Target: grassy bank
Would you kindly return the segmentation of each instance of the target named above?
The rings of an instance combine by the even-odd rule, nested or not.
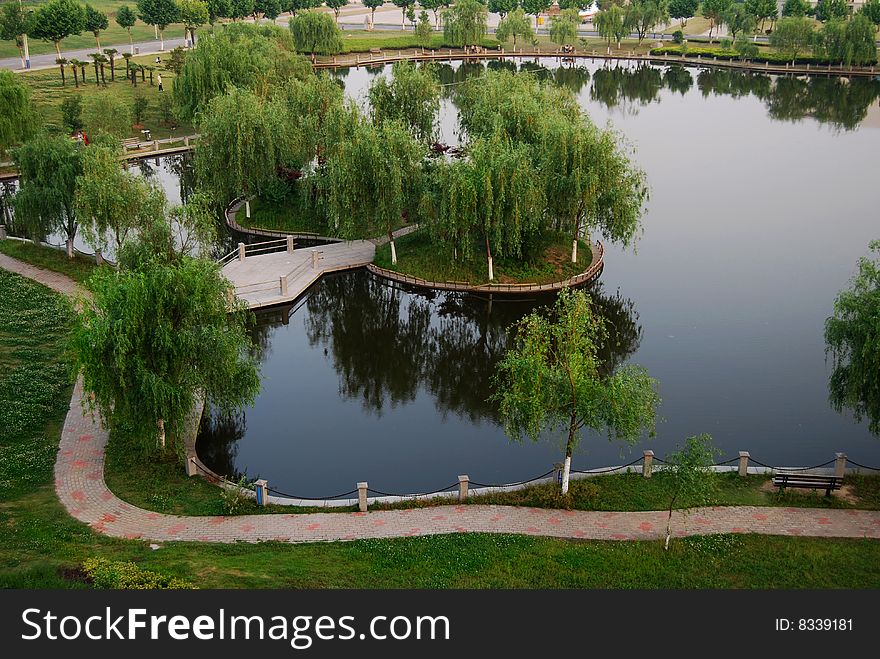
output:
[[[444,282],[466,282],[474,284],[488,283],[488,267],[484,245],[475,245],[470,256],[455,259],[448,249],[439,249],[424,231],[419,231],[396,240],[398,262],[395,266],[391,262],[390,245],[383,245],[377,249],[374,262],[380,267],[431,281]],[[522,261],[512,258],[496,257],[493,264],[496,283],[546,283],[563,280],[585,271],[590,263],[592,256],[589,246],[583,241],[579,242],[577,263],[571,263],[571,238],[559,235],[546,235],[532,253]]]
[[[67,257],[66,251],[33,243],[16,240],[2,240],[0,244],[0,252],[35,266],[63,274],[78,282],[84,282],[92,273],[97,266],[94,260],[76,254],[72,260]]]

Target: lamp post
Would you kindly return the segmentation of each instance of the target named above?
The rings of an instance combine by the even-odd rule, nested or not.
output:
[[[23,39],[23,49],[25,61],[25,68],[30,70],[31,63],[30,65],[29,51],[28,40],[28,36],[26,32],[22,35]],[[19,4],[23,11],[22,0],[19,0]]]

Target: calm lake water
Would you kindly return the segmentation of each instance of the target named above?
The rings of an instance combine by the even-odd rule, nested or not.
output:
[[[608,246],[605,270],[593,295],[617,331],[604,352],[609,363],[633,362],[645,366],[660,383],[662,420],[655,438],[624,449],[602,437],[587,437],[573,463],[579,469],[633,461],[647,447],[662,456],[689,436],[707,431],[729,459],[742,449],[766,464],[812,465],[826,461],[838,450],[865,464],[880,465],[880,439],[829,406],[823,326],[839,290],[846,286],[870,240],[880,237],[877,206],[877,158],[880,153],[880,82],[776,79],[717,71],[588,63],[572,68],[547,59],[519,67],[570,86],[597,124],[611,123],[635,147],[635,159],[647,173],[652,192],[642,236],[634,252]],[[260,314],[256,335],[262,348],[263,389],[254,405],[232,420],[206,416],[199,442],[200,456],[217,471],[266,478],[273,488],[299,496],[327,496],[352,489],[358,480],[389,493],[427,491],[455,483],[459,473],[483,483],[514,481],[545,473],[560,456],[558,443],[516,445],[505,437],[488,398],[493,367],[506,346],[506,326],[546,299],[514,302],[405,291],[362,272],[323,278],[294,306]],[[361,100],[378,71],[351,70],[338,75],[349,96]],[[442,140],[457,142],[453,84],[444,88]],[[445,85],[485,71],[483,65],[452,65],[440,70]],[[161,164],[157,172],[171,191],[179,188],[174,170]]]

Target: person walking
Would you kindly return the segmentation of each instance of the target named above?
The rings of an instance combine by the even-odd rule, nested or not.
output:
[[[162,78],[161,74],[157,74],[158,91],[161,92],[163,91],[163,85]]]

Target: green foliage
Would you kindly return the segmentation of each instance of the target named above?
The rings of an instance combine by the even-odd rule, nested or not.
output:
[[[519,0],[488,0],[487,7],[489,12],[499,14],[502,18],[502,19],[519,7]]]
[[[137,20],[137,13],[127,5],[124,5],[118,9],[116,13],[116,21],[119,26],[127,30],[130,36],[131,29],[135,24]]]
[[[254,10],[255,3],[254,0],[229,0],[227,17],[233,19],[233,21],[241,20],[251,16]]]
[[[458,0],[453,6],[443,12],[444,22],[444,41],[456,47],[462,47],[479,45],[487,31],[487,23],[488,11],[486,6],[477,0]]]
[[[522,7],[526,14],[537,16],[542,13],[545,13],[553,3],[552,0],[521,0],[520,5]]]
[[[805,0],[785,0],[782,10],[782,17],[803,17],[807,15],[811,9],[810,4]]]
[[[47,3],[39,6],[33,13],[31,18],[29,35],[35,38],[51,42],[55,45],[56,51],[60,58],[60,41],[69,36],[80,34],[85,27],[85,8],[75,0],[51,0]]]
[[[565,439],[566,472],[563,481],[563,495],[567,490],[567,473],[571,458],[584,430],[598,434],[607,433],[609,438],[634,444],[645,431],[653,433],[659,400],[656,381],[641,367],[628,365],[606,373],[597,356],[597,346],[603,341],[606,331],[602,317],[594,313],[591,298],[582,290],[562,289],[551,311],[532,313],[517,322],[515,343],[498,365],[494,382],[496,391],[492,398],[498,402],[505,429],[511,439],[539,441],[546,432],[562,434]]]
[[[535,34],[530,22],[522,8],[517,7],[509,12],[500,20],[496,30],[495,36],[499,41],[505,42],[513,38],[514,48],[516,47],[518,38],[521,38],[528,43],[532,42],[535,38]]]
[[[27,142],[13,154],[20,176],[20,189],[14,199],[16,222],[24,226],[28,235],[36,240],[56,231],[64,231],[71,245],[78,228],[74,199],[76,178],[82,172],[81,155],[82,148],[66,136],[52,136],[42,133]]]
[[[96,137],[103,133],[110,135],[118,139],[123,139],[129,136],[131,132],[132,122],[131,106],[118,96],[106,91],[102,91],[87,96],[83,104],[83,123],[88,135]]]
[[[653,28],[660,23],[668,21],[669,17],[668,6],[666,0],[631,0],[624,9],[628,28],[636,32],[640,43]]]
[[[847,22],[844,32],[844,38],[845,48],[844,52],[838,54],[839,59],[848,65],[853,64],[859,66],[874,63],[877,59],[877,50],[874,24],[865,14],[857,14]]]
[[[195,169],[204,189],[210,190],[217,200],[224,204],[236,197],[254,195],[275,176],[277,166],[283,163],[289,151],[288,128],[285,124],[286,113],[279,103],[262,99],[248,90],[230,88],[227,94],[213,98],[200,118],[199,126],[201,137],[195,156]]]
[[[846,19],[849,14],[849,9],[845,0],[819,0],[815,10],[815,15],[816,19],[822,22],[827,22],[835,19],[840,20]]]
[[[678,44],[682,44],[684,40],[684,36],[682,30],[677,30],[672,33],[672,42]]]
[[[684,446],[665,457],[663,473],[672,483],[672,492],[669,500],[665,547],[668,551],[671,537],[671,523],[673,510],[680,506],[680,502],[687,501],[688,505],[685,512],[692,506],[705,506],[711,504],[716,491],[716,479],[712,477],[710,468],[719,452],[712,446],[711,436],[703,434],[688,438]]]
[[[808,49],[812,43],[814,35],[813,26],[808,18],[786,17],[778,21],[776,28],[770,36],[770,43],[772,47],[792,60],[796,60],[799,54]]]
[[[297,51],[302,53],[319,54],[335,54],[341,52],[343,45],[341,31],[335,21],[328,14],[315,12],[306,12],[297,15],[290,19],[289,26]]]
[[[198,47],[187,54],[181,71],[174,83],[173,94],[178,116],[183,120],[192,120],[206,108],[211,99],[226,92],[229,86],[254,90],[263,95],[273,88],[294,77],[303,78],[311,74],[311,67],[305,59],[294,54],[289,31],[269,26],[258,28],[250,25],[236,24],[227,26],[222,32],[209,39],[202,39]]]
[[[760,28],[763,32],[766,20],[775,21],[778,16],[778,12],[776,0],[745,0],[742,7],[746,15],[750,16],[756,24],[760,21]],[[725,14],[728,12],[722,12],[722,20],[726,22]]]
[[[224,514],[229,515],[237,515],[248,509],[254,507],[253,503],[254,501],[247,493],[253,491],[253,486],[250,484],[245,476],[241,476],[238,481],[226,483],[221,487],[220,493]]]
[[[284,9],[284,2],[281,0],[255,0],[253,12],[256,17],[265,17],[273,21],[281,14]]]
[[[139,94],[134,97],[132,105],[132,115],[135,124],[141,124],[143,118],[149,103],[148,99],[144,96]]]
[[[378,126],[390,121],[398,121],[406,127],[416,139],[427,142],[434,140],[439,109],[440,89],[433,71],[428,67],[419,67],[409,62],[398,62],[393,65],[391,83],[384,75],[377,78],[371,83],[368,95],[373,120]]]
[[[733,45],[734,48],[741,58],[746,59],[754,59],[758,54],[759,50],[757,45],[751,39],[744,35],[738,36]]]
[[[206,7],[208,11],[208,22],[211,26],[213,32],[213,27],[219,18],[226,18],[230,17],[231,8],[229,0],[206,0]]]
[[[0,154],[4,153],[10,148],[23,142],[31,136],[36,128],[34,120],[34,109],[31,99],[29,87],[15,74],[10,71],[2,70],[0,74]]]
[[[257,366],[246,330],[244,305],[230,301],[230,285],[214,261],[188,256],[176,249],[172,226],[158,213],[153,224],[140,228],[137,240],[127,242],[118,257],[122,269],[96,273],[90,281],[92,301],[83,305],[77,316],[71,347],[82,376],[89,410],[97,411],[108,428],[125,428],[148,450],[171,448],[183,452],[181,433],[198,395],[225,412],[250,402],[259,388]]]
[[[61,109],[64,126],[71,133],[81,130],[83,128],[82,115],[82,97],[79,95],[71,95],[65,97],[61,104]]]
[[[738,35],[744,36],[753,33],[756,27],[755,18],[746,11],[740,3],[734,3],[723,13],[723,21],[727,25],[728,33],[732,36],[732,41],[736,40]]]
[[[180,17],[177,3],[173,0],[137,0],[136,4],[138,9],[138,13],[141,20],[148,25],[155,25],[161,34],[167,26],[178,21]]]
[[[30,31],[31,13],[18,3],[8,2],[0,6],[0,40],[5,40],[14,41],[19,50],[22,60],[24,57],[23,48],[24,42],[22,37]]]
[[[429,45],[433,30],[427,12],[422,10],[419,15],[419,19],[414,31],[415,37],[423,47]]]
[[[327,7],[333,10],[337,23],[339,18],[339,13],[341,9],[349,4],[349,0],[324,0]]]
[[[297,16],[299,11],[320,7],[321,3],[321,0],[288,0],[288,6],[291,12],[295,16]]]
[[[93,33],[100,49],[100,44],[98,40],[101,31],[106,30],[109,25],[108,16],[99,11],[90,5],[86,3],[85,8],[84,29]]]
[[[682,21],[682,25],[686,26],[688,19],[694,16],[699,5],[699,0],[669,0],[668,7],[670,17],[674,19],[678,19]]]
[[[82,568],[84,572],[92,582],[93,587],[100,589],[118,589],[127,590],[194,589],[193,585],[186,581],[175,577],[170,577],[154,571],[142,569],[132,562],[113,561],[103,558],[90,558],[83,561]]]
[[[209,12],[207,4],[201,0],[177,0],[178,20],[189,30],[193,30],[209,22]]]
[[[550,27],[549,33],[551,41],[559,45],[563,45],[575,43],[578,37],[578,28],[580,24],[580,18],[576,9],[565,9],[557,16],[552,17]]]
[[[834,369],[829,381],[830,402],[836,411],[841,412],[845,409],[851,410],[858,422],[867,417],[870,432],[880,437],[880,259],[863,257],[858,262],[858,271],[851,281],[850,287],[839,294],[835,302],[833,315],[826,320],[825,337],[828,352],[832,357]],[[880,241],[874,241],[869,245],[872,251],[880,255]]]
[[[606,9],[598,12],[594,19],[594,24],[600,35],[605,38],[606,42],[610,44],[612,41],[616,41],[619,45],[621,41],[629,32],[626,14],[622,8],[615,4]]]
[[[876,26],[880,29],[880,0],[867,0],[857,13],[865,16]]]
[[[703,0],[701,7],[703,17],[710,21],[710,27],[709,36],[711,41],[713,30],[723,23],[725,13],[727,12],[732,3],[732,0]]]

